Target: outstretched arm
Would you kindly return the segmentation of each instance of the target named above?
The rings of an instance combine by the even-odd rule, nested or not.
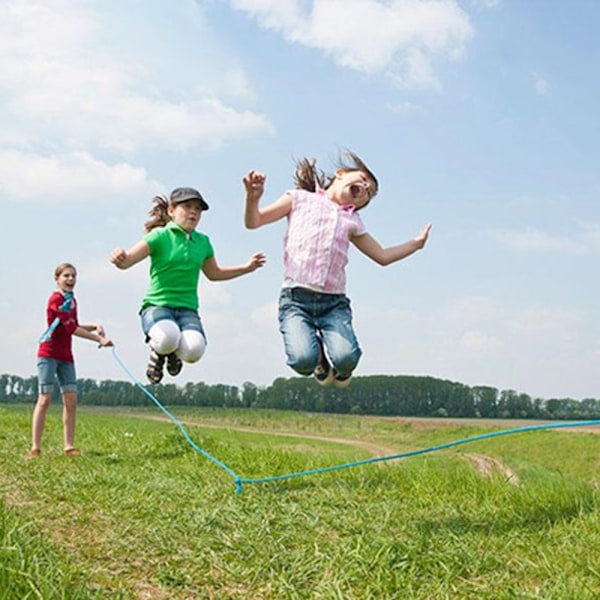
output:
[[[121,248],[117,248],[112,251],[109,258],[110,262],[120,269],[127,269],[146,258],[150,255],[150,248],[145,240],[141,240],[133,246],[127,251]]]
[[[289,214],[291,208],[292,198],[286,193],[276,201],[262,209],[259,206],[259,202],[264,192],[265,175],[252,169],[243,179],[246,195],[244,220],[246,228],[253,229],[274,222]]]
[[[113,346],[113,343],[110,339],[106,338],[104,328],[100,325],[79,325],[73,334],[78,337],[94,341],[104,347],[109,346]]]
[[[423,248],[427,241],[432,226],[428,223],[419,233],[416,237],[401,244],[384,248],[368,233],[358,236],[353,237],[351,241],[360,251],[380,265],[385,266],[409,256],[415,252]]]
[[[263,266],[266,260],[265,254],[258,252],[253,254],[245,265],[224,267],[219,266],[215,258],[213,257],[204,261],[202,268],[204,274],[210,281],[220,281],[232,279],[250,273]]]

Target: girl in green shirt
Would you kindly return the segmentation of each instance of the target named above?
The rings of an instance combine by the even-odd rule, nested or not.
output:
[[[154,198],[149,221],[145,222],[146,235],[128,250],[117,248],[110,253],[110,261],[120,269],[127,269],[150,256],[150,285],[142,302],[140,312],[143,330],[151,350],[146,375],[151,383],[158,383],[162,380],[165,361],[170,375],[178,375],[182,368],[182,361],[192,363],[200,359],[206,349],[206,337],[198,312],[198,287],[200,271],[211,281],[229,280],[254,271],[263,266],[266,257],[260,252],[254,253],[245,265],[222,267],[217,263],[209,237],[195,230],[203,212],[210,208],[199,192],[193,188],[184,187],[173,190],[168,198],[159,195]]]

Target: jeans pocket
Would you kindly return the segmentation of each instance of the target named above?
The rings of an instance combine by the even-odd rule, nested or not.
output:
[[[278,319],[281,326],[286,319],[290,314],[294,307],[294,302],[292,296],[292,290],[289,288],[283,288],[280,293],[278,307]]]
[[[279,306],[280,310],[286,308],[293,303],[292,292],[292,288],[283,288],[280,293],[279,300]]]

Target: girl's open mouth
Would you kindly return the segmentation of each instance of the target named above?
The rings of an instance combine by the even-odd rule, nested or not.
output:
[[[353,198],[355,199],[359,197],[363,192],[364,189],[362,185],[356,184],[352,184],[350,187],[350,191]]]

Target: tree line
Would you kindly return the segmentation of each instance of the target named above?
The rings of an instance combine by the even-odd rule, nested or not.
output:
[[[582,400],[567,398],[540,399],[512,390],[501,390],[488,386],[470,386],[460,383],[427,376],[393,375],[373,375],[354,378],[350,387],[342,390],[331,387],[321,387],[311,378],[277,378],[270,386],[258,386],[248,381],[241,387],[222,384],[211,385],[201,382],[189,382],[181,386],[170,384],[159,384],[151,388],[158,401],[167,406],[216,407],[281,409],[296,411],[385,416],[500,418],[577,420],[600,419],[600,399],[587,398]],[[122,406],[138,407],[153,405],[152,400],[136,385],[125,381],[78,379],[79,403],[83,405]],[[25,378],[3,373],[0,377],[0,403],[35,403],[38,391],[37,376]],[[55,401],[60,401],[57,390]]]

